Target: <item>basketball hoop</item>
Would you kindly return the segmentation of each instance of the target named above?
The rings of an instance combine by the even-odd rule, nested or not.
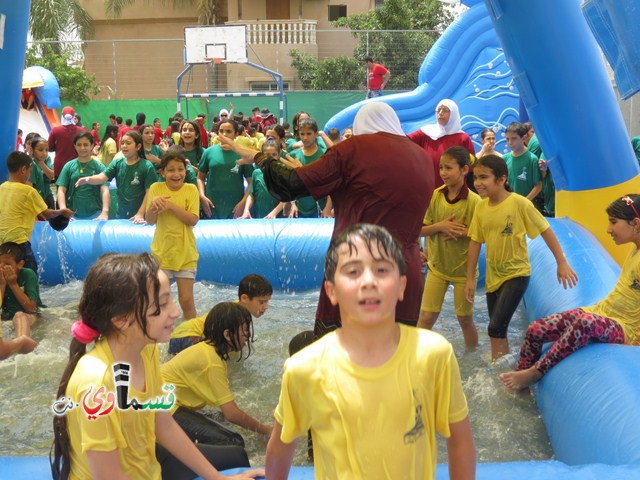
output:
[[[222,58],[216,57],[214,57],[213,60],[214,64],[219,65],[222,63]]]

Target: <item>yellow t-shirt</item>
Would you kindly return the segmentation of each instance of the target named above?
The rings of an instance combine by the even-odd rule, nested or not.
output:
[[[242,147],[254,150],[256,149],[256,142],[252,138],[242,135],[235,138],[235,143]]]
[[[445,235],[439,233],[428,237],[429,273],[433,273],[449,281],[462,280],[466,279],[466,268],[469,237],[460,238],[456,240],[447,239]],[[424,218],[424,225],[431,225],[447,219],[454,214],[456,223],[463,223],[468,227],[471,223],[476,206],[482,199],[475,193],[469,190],[467,199],[462,199],[452,204],[448,202],[443,190],[447,187],[444,185],[435,190],[430,204]]]
[[[175,386],[176,403],[172,411],[181,406],[196,410],[208,405],[215,407],[233,401],[234,397],[229,385],[226,362],[217,354],[214,347],[206,342],[201,342],[180,352],[166,363],[161,366],[161,373],[164,381]]]
[[[339,344],[336,333],[330,333],[285,361],[281,393],[274,418],[282,425],[281,441],[290,443],[311,429],[313,439],[315,479],[364,478],[389,479],[434,479],[437,454],[436,432],[447,438],[450,434],[449,424],[463,421],[469,412],[462,388],[458,366],[451,345],[440,335],[431,331],[400,325],[400,341],[395,353],[385,364],[374,368],[365,368],[352,362]]]
[[[204,324],[208,314],[203,315],[203,316],[188,320],[183,322],[174,329],[171,334],[170,338],[197,337],[202,337],[204,329]]]
[[[165,212],[157,216],[156,228],[151,247],[152,253],[158,260],[162,269],[178,271],[188,269],[193,269],[197,267],[198,254],[193,227],[184,223],[172,212]],[[148,196],[147,211],[149,210],[153,199],[159,196],[169,197],[169,201],[178,205],[188,212],[199,217],[199,194],[197,188],[191,184],[185,184],[177,191],[170,190],[164,182],[158,182],[151,185]]]
[[[486,293],[496,291],[506,280],[531,274],[526,237],[534,238],[548,229],[549,225],[548,221],[536,210],[531,201],[520,195],[511,193],[506,199],[497,205],[490,207],[488,199],[483,199],[477,204],[474,216],[469,229],[469,237],[479,243],[486,243]]]
[[[625,337],[625,344],[634,345],[640,345],[640,255],[635,247],[629,254],[624,262],[620,276],[614,288],[604,299],[592,306],[582,308],[586,311],[615,320],[623,329]]]
[[[149,409],[135,410],[131,408],[120,411],[117,406],[108,414],[89,420],[83,408],[79,406],[67,412],[68,429],[71,447],[71,480],[93,478],[86,456],[86,451],[111,451],[117,449],[121,469],[128,478],[160,480],[161,470],[155,455],[155,411]],[[102,339],[97,342],[95,348],[81,358],[72,374],[65,395],[80,405],[84,396],[93,385],[93,393],[101,386],[105,387],[104,399],[108,392],[116,392],[112,366],[115,362],[106,339]],[[142,403],[152,400],[164,394],[160,372],[158,348],[152,344],[145,346],[141,353],[144,366],[145,392],[139,392],[130,385],[128,396],[129,400],[134,397]]]
[[[22,244],[29,241],[34,227],[37,216],[49,208],[48,207],[36,189],[30,186],[18,182],[6,181],[0,185],[0,244],[8,242],[14,242],[18,244]]]

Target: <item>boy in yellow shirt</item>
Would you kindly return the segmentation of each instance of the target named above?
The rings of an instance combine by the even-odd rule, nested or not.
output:
[[[325,290],[332,304],[339,306],[343,326],[290,357],[285,363],[280,400],[275,412],[276,423],[267,448],[266,475],[270,480],[287,479],[297,439],[311,429],[314,448],[315,479],[434,479],[437,458],[436,431],[447,439],[450,478],[466,480],[475,478],[475,449],[457,363],[451,345],[437,333],[395,323],[396,303],[403,299],[406,284],[405,265],[400,247],[385,229],[372,225],[358,224],[346,230],[331,243],[325,262]]]
[[[249,274],[242,278],[239,284],[238,291],[238,303],[246,307],[254,318],[259,318],[265,313],[269,306],[269,302],[273,292],[273,288],[267,279],[257,274]],[[170,338],[168,352],[173,355],[178,353],[188,347],[197,343],[202,340],[205,321],[208,314],[188,320],[177,326],[173,331]]]
[[[37,273],[37,264],[30,243],[31,234],[38,216],[42,217],[47,220],[62,216],[69,218],[73,215],[73,211],[66,209],[53,210],[48,207],[36,189],[26,184],[30,176],[33,165],[33,161],[26,153],[15,151],[9,154],[6,161],[10,179],[0,185],[0,243],[13,242],[19,245],[23,253],[24,267],[32,270]]]

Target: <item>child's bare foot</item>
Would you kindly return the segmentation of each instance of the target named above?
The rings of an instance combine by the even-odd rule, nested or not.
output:
[[[539,381],[543,375],[533,366],[525,370],[507,372],[499,375],[499,378],[502,384],[506,386],[508,389],[517,391],[522,390]]]
[[[22,344],[17,353],[25,354],[30,353],[37,347],[37,342],[28,336],[23,335],[15,339],[19,340]]]

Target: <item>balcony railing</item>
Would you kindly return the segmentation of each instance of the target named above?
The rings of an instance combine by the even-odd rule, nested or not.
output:
[[[317,21],[311,20],[267,20],[249,21],[239,20],[226,22],[227,25],[247,25],[247,43],[255,45],[268,44],[316,44],[316,35]]]

